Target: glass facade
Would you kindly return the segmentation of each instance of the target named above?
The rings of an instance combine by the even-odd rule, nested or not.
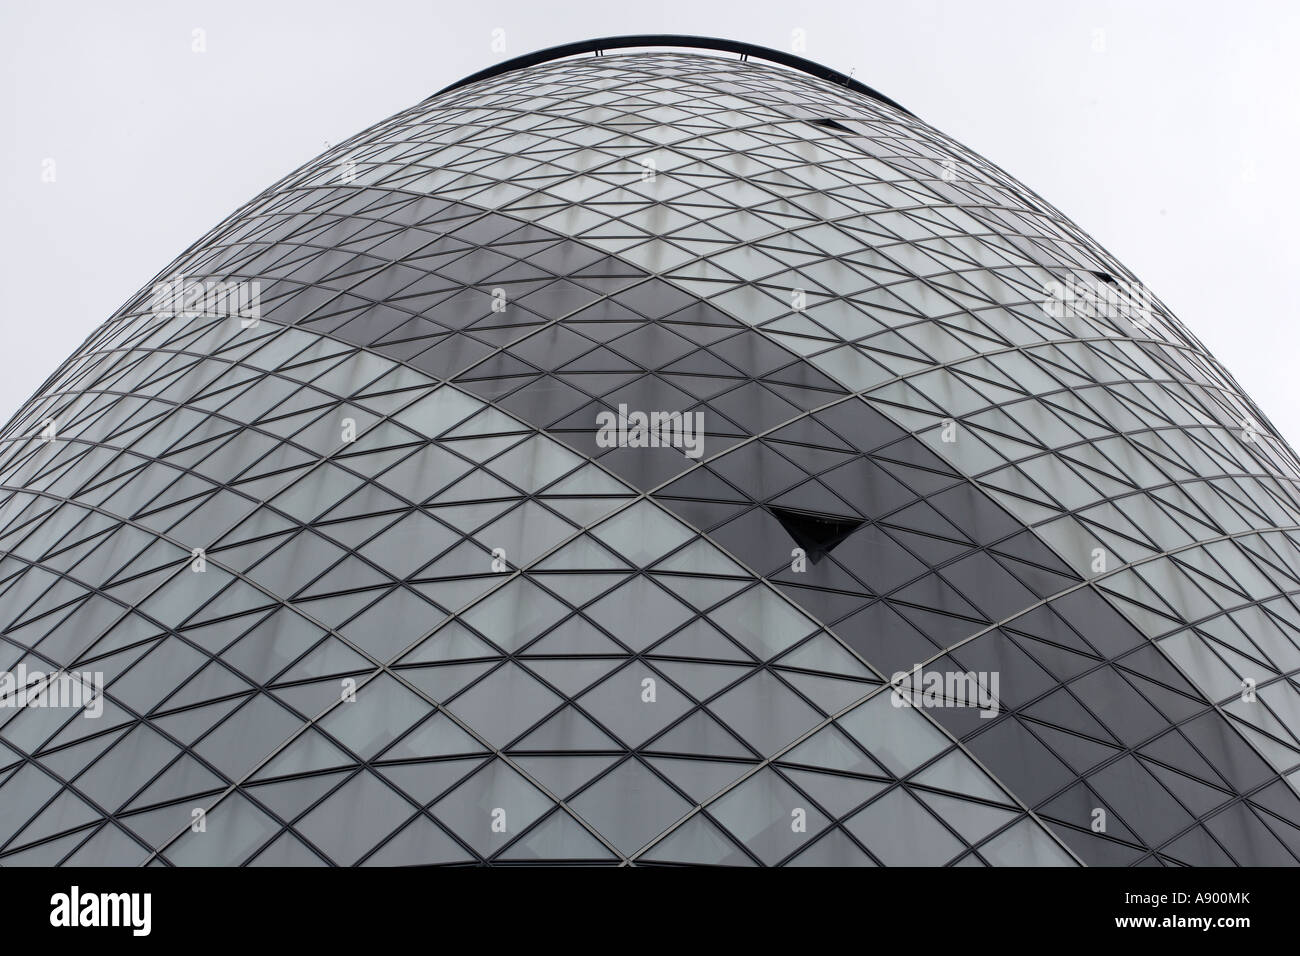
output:
[[[1298,459],[1205,348],[1156,300],[1143,313],[1053,301],[1051,289],[1137,288],[1129,272],[1056,210],[1000,170],[911,115],[858,90],[752,59],[661,50],[557,60],[503,73],[438,95],[365,131],[266,190],[196,243],[91,336],[4,428],[0,454],[0,672],[92,674],[105,688],[93,706],[34,706],[0,694],[0,864],[154,865],[667,864],[786,865],[1288,865],[1300,859],[1300,503]],[[188,280],[239,289],[222,300],[159,296]],[[948,679],[933,698],[901,694],[898,673]]]

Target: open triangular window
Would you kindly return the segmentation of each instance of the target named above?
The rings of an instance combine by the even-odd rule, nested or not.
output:
[[[817,563],[864,523],[861,518],[796,511],[769,505],[768,510],[780,523],[813,564]]]

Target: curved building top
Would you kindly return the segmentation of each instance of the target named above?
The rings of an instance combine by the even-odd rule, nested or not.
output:
[[[611,50],[670,47],[736,53],[742,61],[753,58],[782,65],[873,98],[910,115],[910,111],[892,99],[845,74],[797,55],[745,42],[706,37],[665,34],[638,34],[593,39],[563,44],[515,57],[479,71],[442,89],[433,96],[438,96],[478,82],[530,67],[566,58],[590,54],[599,56]]]

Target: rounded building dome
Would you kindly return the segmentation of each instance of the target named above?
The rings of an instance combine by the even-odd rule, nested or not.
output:
[[[267,189],[190,248],[86,340],[3,430],[0,464],[0,864],[726,864],[731,865],[1272,864],[1297,862],[1300,749],[1297,458],[1206,349],[1108,253],[1021,184],[876,92],[802,60],[721,41],[634,37],[575,45],[485,71],[359,134]]]

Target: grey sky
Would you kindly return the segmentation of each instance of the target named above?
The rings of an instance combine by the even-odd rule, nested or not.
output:
[[[1295,360],[1300,351],[1300,308],[1290,290],[1300,249],[1300,201],[1287,185],[1300,142],[1299,6],[1282,2],[1013,2],[738,2],[576,3],[233,0],[105,3],[6,0],[0,11],[0,126],[5,136],[2,154],[0,417],[6,419],[93,329],[193,241],[267,185],[340,140],[495,61],[559,43],[611,34],[662,32],[721,36],[789,50],[794,29],[805,31],[808,58],[852,74],[1007,170],[1070,216],[1135,272],[1225,364],[1290,442],[1300,442]],[[205,30],[206,53],[192,52],[194,29]],[[504,30],[506,52],[491,49],[495,29]],[[51,158],[56,181],[41,181]]]

